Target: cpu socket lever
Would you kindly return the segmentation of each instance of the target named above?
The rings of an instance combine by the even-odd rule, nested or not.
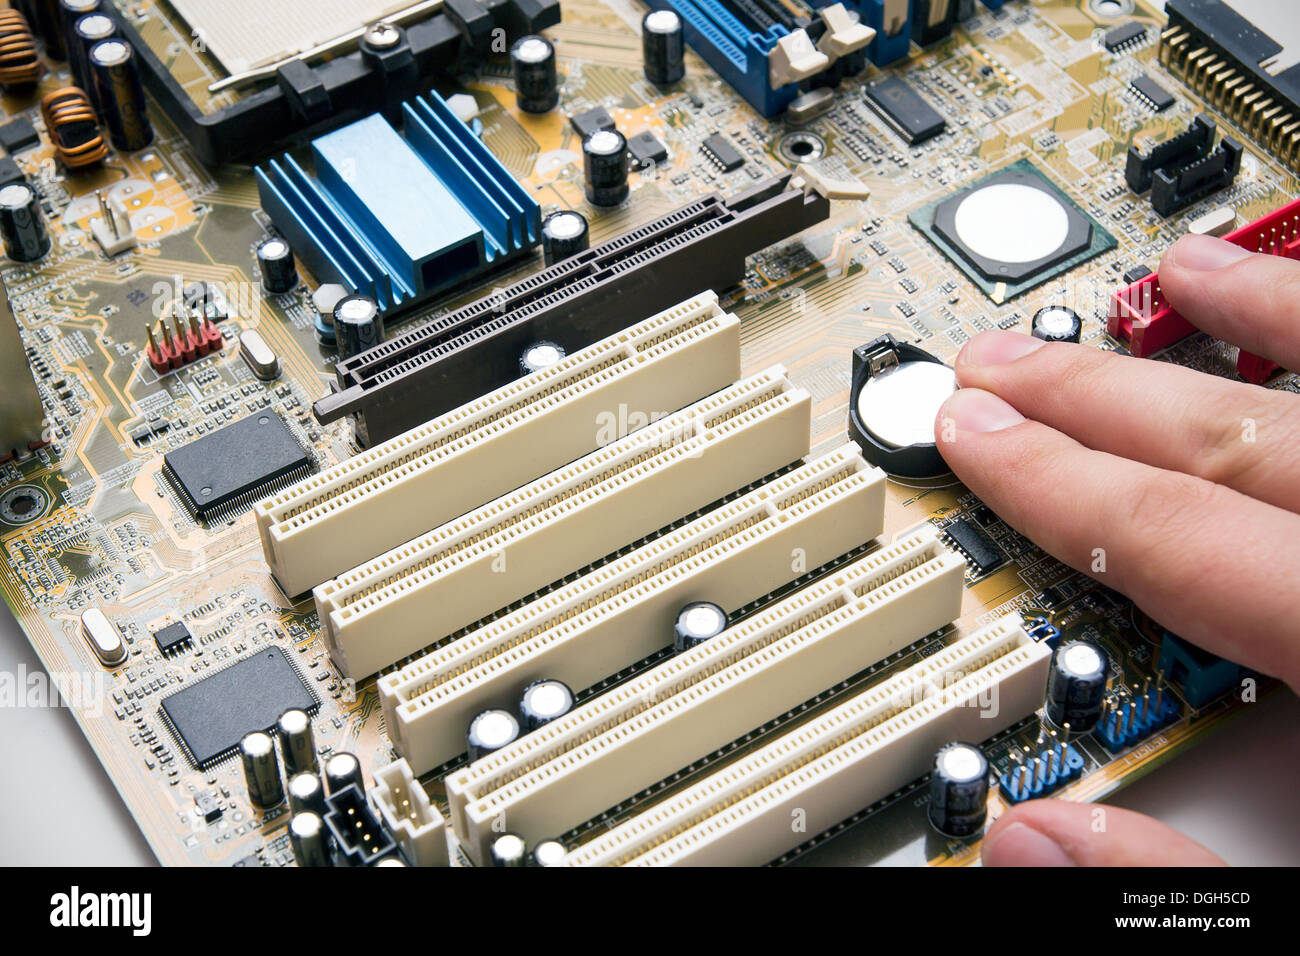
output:
[[[934,478],[950,471],[936,447],[933,424],[940,407],[956,389],[955,372],[935,356],[911,344],[897,341],[887,333],[854,350],[849,408],[849,432],[867,459],[890,475],[911,478]]]

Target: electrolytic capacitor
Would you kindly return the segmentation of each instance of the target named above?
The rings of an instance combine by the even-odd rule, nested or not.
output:
[[[257,248],[256,253],[262,285],[264,292],[270,294],[281,294],[289,291],[296,286],[298,279],[293,251],[287,241],[276,236],[263,241]]]
[[[549,265],[583,251],[589,248],[589,233],[587,220],[579,213],[569,210],[562,210],[547,217],[542,223],[542,241],[545,265]]]
[[[52,59],[61,61],[66,58],[66,53],[60,13],[57,0],[29,0],[27,5],[31,12],[28,21],[34,32],[45,41],[45,52]]]
[[[1048,342],[1080,342],[1082,330],[1081,320],[1077,313],[1067,307],[1060,305],[1050,305],[1037,311],[1032,318],[1031,331],[1033,336]]]
[[[355,785],[359,792],[364,792],[364,782],[359,759],[349,752],[336,752],[325,763],[323,771],[324,780],[328,794],[333,795],[351,785]]]
[[[85,90],[88,76],[87,70],[86,51],[79,42],[75,30],[75,24],[80,18],[97,12],[102,8],[103,0],[58,0],[59,31],[65,47],[70,72],[75,84]]]
[[[528,684],[522,692],[519,708],[524,730],[531,731],[566,714],[572,709],[574,702],[573,691],[564,683],[555,679],[541,679]]]
[[[266,733],[258,731],[247,734],[240,742],[240,752],[250,800],[256,807],[265,808],[277,806],[283,801],[283,794],[279,763],[272,738]]]
[[[312,810],[294,813],[289,825],[290,842],[295,859],[299,867],[327,867],[331,865],[330,850],[330,835],[320,815]]]
[[[942,834],[954,837],[966,837],[978,832],[985,822],[987,811],[989,765],[980,748],[968,743],[954,742],[944,746],[936,753],[932,769],[928,814],[931,824]]]
[[[529,344],[520,355],[520,375],[527,375],[555,365],[566,356],[566,352],[562,347],[555,343],[547,341],[541,341]]]
[[[519,109],[531,113],[545,113],[555,108],[559,98],[557,62],[554,46],[541,36],[529,35],[520,39],[513,45],[510,54],[516,91],[516,102]]]
[[[682,18],[670,8],[648,11],[641,23],[644,74],[649,82],[658,86],[669,86],[681,80],[685,74],[685,44]]]
[[[312,811],[323,816],[327,811],[324,787],[318,775],[311,772],[300,772],[292,775],[288,780],[287,789],[288,800],[291,812]]]
[[[103,112],[99,102],[99,94],[90,62],[90,50],[99,43],[117,35],[117,25],[112,18],[101,12],[93,12],[80,17],[73,23],[69,59],[70,69],[77,85],[86,92],[97,112],[102,116]]]
[[[567,855],[567,849],[563,843],[554,839],[544,839],[536,844],[533,851],[533,861],[536,866],[558,866],[562,864]]]
[[[148,146],[153,140],[153,130],[147,115],[146,101],[132,47],[124,39],[112,38],[97,43],[89,49],[89,60],[98,98],[96,102],[115,148],[121,151],[135,151]]]
[[[284,762],[286,774],[295,774],[301,772],[315,772],[317,764],[313,734],[309,715],[303,710],[295,708],[286,711],[280,716],[276,727]]]
[[[674,649],[679,652],[688,650],[720,634],[726,629],[727,619],[725,611],[718,605],[708,602],[694,602],[684,606],[679,612],[674,625]]]
[[[383,338],[383,319],[377,302],[369,296],[362,294],[350,294],[339,300],[333,310],[335,341],[340,360],[349,358],[380,343]]]
[[[505,746],[517,739],[520,732],[519,722],[511,712],[501,709],[488,709],[476,715],[470,723],[467,733],[467,748],[469,759],[473,761]]]
[[[1072,641],[1060,645],[1053,654],[1048,677],[1046,693],[1046,712],[1049,719],[1058,727],[1064,728],[1068,723],[1071,732],[1086,732],[1094,726],[1101,713],[1110,672],[1109,658],[1102,646],[1086,641]]]
[[[504,833],[494,839],[490,847],[490,857],[493,866],[502,867],[524,867],[527,862],[527,849],[524,840],[515,833]]]
[[[32,262],[41,258],[51,249],[51,242],[47,232],[39,199],[34,189],[22,182],[16,182],[0,188],[0,239],[9,258],[21,262]]]
[[[627,198],[629,162],[625,137],[616,130],[601,129],[592,133],[583,143],[585,182],[585,193],[588,201],[594,205],[606,207],[619,205]]]

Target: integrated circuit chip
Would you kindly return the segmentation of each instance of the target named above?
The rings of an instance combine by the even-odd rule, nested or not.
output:
[[[703,151],[710,160],[725,172],[730,172],[740,168],[745,164],[745,158],[733,144],[723,135],[719,133],[713,133],[704,139],[701,145]]]
[[[616,129],[615,121],[608,111],[603,107],[598,106],[574,115],[570,117],[570,125],[578,136],[584,140],[595,132],[603,130],[611,131]]]
[[[665,162],[668,158],[668,150],[650,131],[644,131],[634,135],[628,139],[628,150],[633,163],[637,168],[642,169]]]
[[[959,518],[945,528],[944,532],[954,545],[967,559],[977,577],[987,574],[1003,563],[1004,558],[1000,550],[973,522],[963,518]]]
[[[247,733],[269,730],[285,710],[296,708],[313,713],[320,703],[279,647],[268,647],[165,698],[161,704],[162,714],[196,767],[203,768],[231,753]]]
[[[153,634],[155,643],[159,651],[166,655],[172,654],[192,641],[191,633],[183,622],[177,621],[162,628]]]
[[[40,136],[31,121],[22,115],[0,125],[0,144],[8,153],[12,154],[40,145]]]
[[[269,492],[276,483],[304,477],[314,464],[277,413],[263,410],[166,454],[164,458],[164,472],[186,507],[195,518],[207,521],[227,514]]]
[[[1147,74],[1143,73],[1137,77],[1130,83],[1130,87],[1140,99],[1156,112],[1160,112],[1173,106],[1176,102],[1174,97]]]
[[[1104,35],[1103,44],[1107,52],[1116,53],[1145,39],[1147,35],[1147,29],[1144,24],[1134,21],[1129,21],[1113,28]]]
[[[893,74],[866,84],[865,95],[868,105],[885,121],[887,125],[910,145],[917,145],[943,132],[946,127],[944,118],[903,79]]]

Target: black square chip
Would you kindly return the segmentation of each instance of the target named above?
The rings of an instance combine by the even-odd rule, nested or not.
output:
[[[183,622],[177,621],[158,630],[153,635],[158,650],[166,656],[170,655],[191,642],[192,638],[191,633]]]
[[[0,144],[8,153],[13,154],[40,145],[40,137],[30,120],[23,116],[19,116],[0,126]]]
[[[193,517],[205,521],[249,503],[270,491],[270,486],[281,480],[305,476],[311,470],[313,462],[278,415],[268,410],[249,416],[164,455],[164,472]]]

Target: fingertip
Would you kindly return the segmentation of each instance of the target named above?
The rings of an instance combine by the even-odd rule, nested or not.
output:
[[[990,392],[975,388],[961,388],[949,397],[939,411],[935,425],[936,440],[941,444],[951,444],[956,441],[960,432],[987,433],[1009,428],[1026,420],[1025,416],[1004,400]]]
[[[1189,234],[1181,237],[1165,251],[1159,270],[1166,278],[1170,269],[1197,273],[1218,271],[1251,257],[1253,253],[1221,238],[1205,235]]]
[[[1048,835],[1020,821],[1005,817],[994,824],[984,839],[982,847],[982,861],[985,866],[996,867],[1069,867],[1077,865],[1072,857]]]

